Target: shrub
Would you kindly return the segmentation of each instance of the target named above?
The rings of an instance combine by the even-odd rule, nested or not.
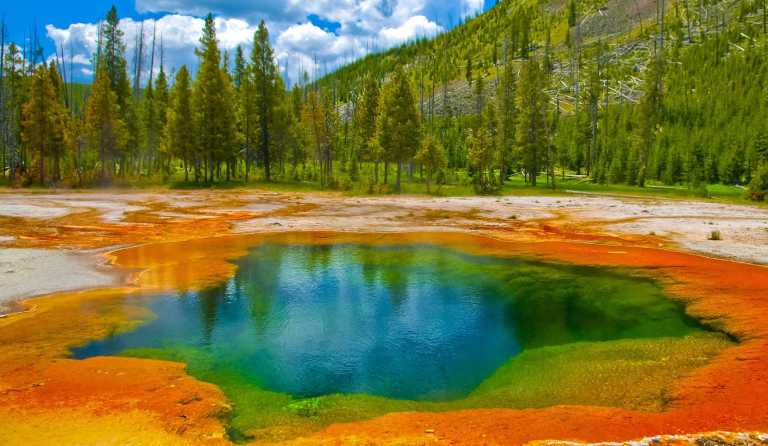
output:
[[[765,165],[759,168],[749,185],[747,192],[747,198],[754,201],[764,201],[768,193],[768,165]]]
[[[691,188],[691,192],[694,196],[702,198],[710,198],[710,194],[706,185],[706,184],[702,183],[697,186]]]

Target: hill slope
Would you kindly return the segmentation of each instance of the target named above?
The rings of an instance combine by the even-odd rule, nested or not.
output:
[[[432,40],[422,40],[359,60],[318,81],[321,86],[334,89],[342,100],[355,101],[361,81],[370,75],[384,82],[396,67],[403,66],[410,74],[419,96],[423,115],[443,120],[438,126],[441,140],[449,154],[463,154],[450,164],[471,167],[466,129],[479,123],[459,117],[479,114],[477,104],[493,101],[500,72],[508,65],[518,72],[526,60],[536,59],[546,70],[550,148],[540,147],[536,169],[547,169],[548,182],[555,182],[554,169],[589,175],[593,181],[644,185],[646,180],[685,185],[706,195],[705,184],[752,184],[752,196],[758,199],[768,195],[768,11],[764,0],[685,1],[618,0],[569,2],[562,0],[504,0],[484,14]],[[522,151],[514,151],[510,168],[525,170]]]
[[[567,59],[566,43],[570,34],[577,35],[576,31],[569,33],[569,19],[578,21],[578,34],[586,50],[598,40],[618,45],[635,40],[638,35],[650,30],[656,17],[656,2],[652,0],[586,0],[574,3],[575,17],[571,14],[571,4],[565,0],[503,0],[486,12],[433,39],[421,39],[384,52],[370,55],[343,67],[319,81],[321,85],[335,86],[343,99],[359,87],[361,79],[369,75],[384,78],[397,66],[409,67],[420,82],[444,84],[450,81],[464,79],[469,65],[474,76],[492,77],[498,66],[504,63],[505,59],[518,60],[546,51],[548,38],[551,53]]]

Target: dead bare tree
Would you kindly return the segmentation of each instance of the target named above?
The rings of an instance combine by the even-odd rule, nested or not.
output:
[[[138,101],[140,94],[142,68],[144,56],[144,22],[142,21],[140,25],[140,29],[136,36],[134,51],[134,99]]]
[[[156,33],[156,26],[157,22],[155,21],[153,25],[152,37],[152,41],[150,61],[149,83],[152,84],[153,80],[154,64],[155,53]]]
[[[0,21],[0,145],[2,146],[2,150],[0,150],[0,155],[2,158],[0,165],[0,176],[5,176],[8,164],[7,141],[6,98],[6,85],[4,68],[5,66],[5,21],[4,17]]]

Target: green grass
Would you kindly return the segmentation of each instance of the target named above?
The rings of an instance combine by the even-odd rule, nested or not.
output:
[[[565,178],[558,176],[554,188],[546,184],[546,180],[542,175],[536,187],[529,185],[521,175],[510,176],[504,187],[489,194],[498,196],[507,195],[521,196],[542,195],[566,195],[572,193],[587,193],[669,199],[686,199],[709,200],[728,203],[762,205],[746,199],[744,188],[736,186],[719,184],[707,185],[708,197],[702,197],[701,192],[694,191],[683,184],[671,186],[651,181],[644,187],[621,184],[597,184],[589,179],[570,175]],[[336,188],[323,188],[318,181],[310,180],[276,179],[267,183],[259,174],[254,175],[247,183],[241,180],[219,181],[209,184],[191,181],[184,181],[183,171],[178,170],[169,178],[164,179],[159,175],[126,179],[115,179],[109,187],[122,189],[168,188],[174,190],[212,189],[217,190],[250,189],[266,190],[278,192],[301,192],[324,191],[339,192],[349,196],[388,195],[395,194],[395,170],[391,169],[388,184],[377,184],[371,188],[372,166],[361,166],[361,177],[355,182],[349,182],[347,173],[337,169],[335,175],[339,180]],[[416,171],[411,182],[404,173],[401,185],[401,193],[410,195],[455,196],[479,196],[465,170],[458,170],[450,174],[449,184],[438,186],[432,185],[430,193]],[[32,185],[31,189],[47,190],[43,187]],[[383,169],[380,167],[379,180],[383,181]],[[8,186],[7,182],[0,181],[0,187]]]

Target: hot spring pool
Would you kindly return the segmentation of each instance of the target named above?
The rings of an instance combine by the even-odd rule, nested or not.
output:
[[[77,359],[108,354],[175,359],[194,363],[193,370],[203,370],[204,379],[224,385],[233,379],[257,389],[303,398],[334,394],[366,394],[402,400],[445,401],[463,398],[514,356],[531,349],[576,343],[628,339],[681,337],[702,330],[701,326],[665,295],[654,281],[610,270],[471,255],[433,245],[369,246],[361,244],[307,245],[266,244],[253,248],[248,255],[236,261],[238,269],[233,278],[218,286],[198,292],[168,294],[143,298],[143,302],[157,317],[129,332],[116,334],[72,350]]]

